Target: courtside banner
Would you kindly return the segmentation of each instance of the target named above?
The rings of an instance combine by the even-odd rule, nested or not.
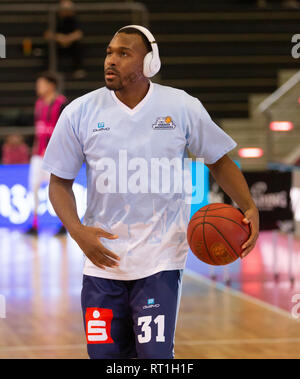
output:
[[[292,182],[292,172],[283,172],[272,170],[267,171],[249,172],[243,172],[251,192],[251,194],[260,214],[260,230],[274,230],[279,229],[286,232],[292,231],[294,227],[294,214],[292,210],[291,196]],[[210,201],[214,202],[218,201],[230,204],[232,204],[231,200],[218,186],[210,174]]]
[[[22,164],[20,165],[0,165],[0,227],[27,229],[32,225],[33,211],[33,195],[30,193],[28,184],[29,164]],[[195,191],[196,196],[192,195],[191,208],[191,216],[200,208],[208,203],[207,197],[209,188],[208,177],[208,168],[200,162],[190,162],[190,168],[192,183],[195,187],[199,187],[199,191]],[[48,195],[48,184],[46,183],[39,189],[39,206],[38,210],[39,222],[40,229],[54,229],[60,226],[61,224],[50,202]],[[78,214],[81,220],[83,218],[86,208],[86,170],[85,165],[80,170],[73,185],[73,190],[75,194]],[[196,195],[201,192],[201,199]]]
[[[21,165],[0,165],[0,227],[24,229],[31,227],[32,218],[33,202],[32,194],[28,189],[28,182],[29,164],[23,164]],[[61,224],[48,198],[48,185],[46,184],[39,189],[39,206],[38,210],[39,222],[41,229],[49,228],[53,229],[61,225]],[[74,183],[73,188],[75,194],[79,216],[82,218],[86,208],[86,190],[85,167],[82,167]]]
[[[269,170],[271,171],[259,172],[245,172],[244,174],[250,189],[253,198],[260,213],[260,230],[270,230],[279,229],[288,232],[294,230],[294,218],[291,201],[292,176],[292,172],[284,172]]]

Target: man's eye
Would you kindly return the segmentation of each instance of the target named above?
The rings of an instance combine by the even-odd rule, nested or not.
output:
[[[127,53],[125,52],[121,52],[122,57],[123,56],[127,56]]]

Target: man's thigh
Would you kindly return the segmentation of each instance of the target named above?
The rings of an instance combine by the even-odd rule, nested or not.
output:
[[[135,344],[132,321],[128,300],[128,291],[126,285],[120,281],[112,280],[84,275],[81,297],[84,325],[86,336],[88,353],[90,358],[95,359],[123,359],[136,357]]]
[[[146,278],[137,280],[130,292],[130,302],[132,313],[136,343],[137,358],[160,359],[169,359],[174,358],[174,338],[181,293],[182,277],[183,270],[173,270],[171,271],[163,271]]]

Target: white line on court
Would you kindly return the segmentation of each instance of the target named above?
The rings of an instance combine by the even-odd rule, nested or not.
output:
[[[186,346],[209,345],[226,345],[259,344],[277,344],[296,343],[300,343],[300,338],[262,338],[260,339],[254,338],[252,339],[236,339],[214,340],[192,340],[180,341],[176,342],[176,346]],[[73,344],[71,345],[42,345],[14,346],[0,347],[0,352],[20,352],[24,351],[28,352],[37,351],[46,351],[51,350],[55,351],[70,350],[82,350],[86,349],[86,345],[82,344]]]
[[[264,301],[255,298],[251,296],[234,289],[223,284],[212,280],[201,275],[196,273],[189,269],[185,269],[184,274],[195,280],[205,284],[209,286],[213,287],[237,297],[255,304],[264,308],[270,311],[275,312],[283,316],[288,318],[293,321],[299,322],[300,320],[293,317],[289,312],[272,305]]]
[[[184,273],[189,277],[208,286],[216,288],[219,290],[255,304],[268,310],[279,314],[282,316],[287,317],[291,320],[300,322],[299,320],[292,317],[290,313],[251,296],[238,291],[223,284],[212,280],[185,268]],[[273,344],[296,343],[300,343],[300,338],[255,338],[251,339],[241,339],[207,340],[196,340],[178,341],[176,345],[188,346],[207,345],[230,345],[253,344]],[[20,352],[24,351],[28,352],[33,351],[46,351],[50,350],[54,351],[73,350],[82,350],[86,349],[86,344],[71,344],[67,345],[42,345],[12,346],[0,347],[0,352]]]

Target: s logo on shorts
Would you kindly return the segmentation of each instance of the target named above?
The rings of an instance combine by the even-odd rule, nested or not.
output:
[[[88,344],[113,343],[115,343],[111,337],[111,323],[113,316],[112,309],[96,308],[87,308],[85,316],[86,328],[86,336]]]

